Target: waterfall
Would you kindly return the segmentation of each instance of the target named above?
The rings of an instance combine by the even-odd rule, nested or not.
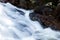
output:
[[[32,21],[29,16],[30,13],[34,11],[32,10],[27,10],[20,8],[18,8],[9,3],[0,3],[0,40],[60,40],[60,32],[59,31],[55,31],[49,28],[47,28],[43,29],[41,25],[42,24],[38,24],[40,23],[36,21]]]

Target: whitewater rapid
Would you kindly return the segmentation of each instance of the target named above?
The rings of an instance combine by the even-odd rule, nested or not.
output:
[[[27,10],[20,8],[18,8],[9,3],[0,3],[0,40],[60,40],[60,32],[58,31],[53,31],[52,29],[48,28],[43,29],[41,25],[41,24],[38,23],[40,22],[30,20],[29,14],[34,11],[32,10]]]

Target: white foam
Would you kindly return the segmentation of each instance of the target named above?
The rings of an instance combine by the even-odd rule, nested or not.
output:
[[[0,3],[0,40],[39,40],[37,39],[44,40],[60,40],[60,32],[56,31],[53,31],[53,30],[49,28],[43,29],[41,25],[41,24],[38,23],[40,22],[30,20],[29,14],[34,11],[32,10],[27,10],[19,8],[16,7],[9,3],[4,4],[6,3]],[[21,15],[18,11],[14,11],[15,9],[20,10],[25,13],[25,15]],[[12,10],[13,10],[13,11],[12,12]],[[17,12],[18,12],[18,13],[17,14]]]

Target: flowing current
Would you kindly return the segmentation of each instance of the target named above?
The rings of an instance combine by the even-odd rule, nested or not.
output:
[[[48,28],[43,29],[41,25],[41,24],[38,23],[40,22],[30,20],[29,14],[34,11],[32,10],[27,10],[19,8],[16,7],[9,3],[0,3],[0,40],[60,40],[60,32],[58,31],[53,31],[52,29]]]

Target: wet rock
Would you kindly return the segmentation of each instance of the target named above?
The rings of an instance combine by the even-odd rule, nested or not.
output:
[[[44,25],[43,28],[47,28],[49,27],[53,29],[54,30],[60,30],[60,20],[59,22],[60,18],[60,6],[56,7],[56,9],[53,9],[49,7],[43,6],[44,7],[36,8],[34,12],[35,14],[35,19],[37,16],[37,21],[41,23],[41,21]],[[44,27],[44,26],[45,26],[46,27]]]

